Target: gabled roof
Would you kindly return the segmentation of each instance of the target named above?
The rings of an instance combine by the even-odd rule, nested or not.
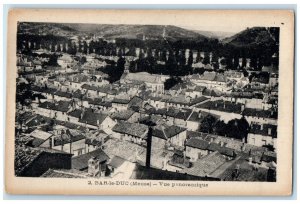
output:
[[[100,163],[108,160],[109,158],[109,156],[100,148],[93,151],[89,152],[88,153],[73,157],[72,160],[72,169],[83,170],[88,168],[88,160],[94,157],[100,161]]]
[[[191,147],[203,150],[207,150],[208,146],[209,146],[209,142],[206,141],[201,139],[195,138],[191,138],[188,140],[187,141],[185,145]]]
[[[215,151],[213,152],[217,151],[222,154],[227,156],[234,157],[235,153],[233,149],[223,146],[220,145],[216,143],[213,142],[209,144],[208,149],[210,151]]]
[[[220,153],[216,151],[216,152],[209,154],[193,163],[193,165],[191,168],[187,168],[183,169],[180,173],[185,173],[189,175],[199,176],[203,177],[208,176],[213,172],[219,167],[226,162],[226,158],[223,157]]]
[[[59,154],[70,155],[71,157],[71,154],[57,150],[45,148],[33,148],[26,146],[16,146],[15,151],[15,173],[17,176],[22,174],[26,169],[28,167],[42,154],[44,153],[55,154]]]
[[[270,136],[274,138],[277,138],[277,125],[265,124],[260,125],[258,124],[251,124],[250,128],[249,133],[262,135],[266,136]],[[270,133],[272,134],[269,134],[269,132],[270,130],[271,131]]]
[[[113,113],[111,116],[112,119],[115,120],[128,120],[135,112],[135,111],[128,109],[126,110],[125,110]]]
[[[153,136],[156,137],[166,140],[173,137],[182,132],[186,130],[186,128],[184,128],[177,126],[173,125],[171,126],[159,126],[154,128],[153,131]]]
[[[121,166],[126,160],[123,159],[123,158],[116,156],[114,156],[111,160],[108,165],[112,166],[113,168],[117,168]]]
[[[70,129],[71,130],[67,130],[66,133],[59,135],[55,136],[54,139],[54,146],[58,146],[82,140],[86,139],[85,138],[85,136],[80,132],[76,130]]]
[[[86,123],[90,125],[97,126],[101,124],[102,124],[102,123],[108,116],[107,114],[101,113],[96,113],[90,110],[86,111],[85,111],[82,118],[79,121],[79,122],[84,123]]]
[[[146,134],[148,130],[148,127],[145,125],[137,123],[131,123],[123,121],[118,121],[118,123],[114,126],[112,130],[115,132],[119,132],[118,133],[131,135],[137,137],[144,138],[146,137],[145,133]]]
[[[38,129],[35,130],[29,134],[31,135],[29,136],[43,140],[47,140],[48,138],[52,136],[52,134],[44,131],[42,131]]]
[[[69,115],[76,118],[80,118],[81,114],[82,114],[82,110],[79,109],[75,109],[71,111],[67,114]]]

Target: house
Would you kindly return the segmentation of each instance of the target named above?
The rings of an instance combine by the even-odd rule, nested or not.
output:
[[[25,177],[38,177],[40,176],[50,169],[71,169],[71,160],[72,154],[60,151],[47,148],[33,148],[25,146],[16,146],[15,151],[15,175]]]
[[[152,91],[153,92],[160,94],[164,93],[164,83],[167,78],[170,78],[165,76],[159,75],[150,74],[146,72],[139,72],[137,73],[127,73],[123,74],[120,80],[121,83],[130,83],[134,81],[137,81],[145,83],[147,89]]]
[[[87,133],[86,134],[86,138],[85,142],[86,146],[86,152],[90,152],[102,147],[103,144],[109,139],[109,135],[105,133],[105,132],[101,130],[96,130],[98,131],[91,131]]]
[[[84,154],[86,153],[85,146],[85,137],[81,131],[76,130],[72,129],[68,129],[64,128],[64,129],[56,131],[56,132],[52,138],[52,143],[50,148],[67,152],[74,155],[75,156],[79,155]]]
[[[160,169],[154,168],[150,168],[146,167],[143,165],[137,164],[135,168],[134,168],[131,176],[130,179],[145,180],[169,180],[188,181],[219,181],[219,179],[215,179],[206,177],[201,177],[189,175],[184,173],[168,171]]]
[[[186,156],[184,151],[182,151],[175,149],[175,150],[170,160],[165,163],[163,168],[162,169],[169,171],[179,172],[180,171],[185,168],[190,167],[190,165],[191,165],[189,160]]]
[[[207,101],[198,105],[195,106],[196,110],[199,110],[207,112],[211,114],[217,115],[220,116],[220,120],[227,122],[233,119],[240,118],[242,117],[242,113],[245,108],[245,105],[240,103],[236,103],[228,101],[222,100],[213,100],[215,101],[210,100],[212,101]]]
[[[129,103],[131,99],[127,97],[123,97],[121,98],[115,97],[112,101],[112,108],[116,111],[125,110],[129,107]]]
[[[58,120],[66,121],[68,116],[67,113],[71,108],[71,102],[65,101],[59,101],[52,103],[53,102],[49,102],[45,101],[47,102],[41,103],[39,104],[37,108],[38,108],[38,113],[44,116],[57,119]]]
[[[98,176],[100,177],[102,174],[104,177],[106,170],[106,165],[109,159],[108,155],[101,149],[97,149],[95,150],[78,156],[72,157],[72,169],[74,169],[82,171],[88,171],[89,174],[92,174],[93,177]],[[97,171],[98,169],[98,173]]]
[[[146,142],[147,134],[148,130],[148,126],[142,124],[136,123],[131,123],[123,121],[118,121],[118,123],[113,127],[112,131],[115,132],[111,135],[114,137],[123,140],[132,142],[138,144],[145,144]]]
[[[208,147],[207,148],[209,154],[214,153],[212,152],[217,152],[221,154],[221,155],[228,160],[230,160],[234,159],[237,155],[234,149],[227,147],[226,147],[224,143],[220,143],[210,142]]]
[[[190,161],[195,161],[199,159],[208,154],[208,150],[209,142],[206,141],[199,138],[191,138],[187,140],[185,144],[186,149],[185,150],[186,156],[190,158],[192,160]]]
[[[189,175],[203,177],[211,177],[210,173],[211,174],[215,171],[222,165],[228,161],[220,153],[216,151],[203,157],[204,158],[199,159],[194,162],[193,163],[191,168],[187,168],[183,169],[180,173],[184,173]]]
[[[208,115],[212,116],[218,120],[221,118],[219,117],[221,116],[217,115],[204,111],[198,111],[198,112],[193,110],[191,114],[190,114],[186,120],[186,126],[188,130],[196,131],[198,130],[201,123]]]
[[[85,83],[89,82],[89,80],[90,80],[88,76],[81,74],[74,74],[76,75],[72,75],[68,77],[69,87],[72,90],[77,90],[81,88]]]
[[[269,145],[274,147],[276,150],[277,144],[277,127],[276,125],[266,124],[258,124],[252,123],[250,126],[250,128],[247,139],[248,143],[257,146],[265,146]]]
[[[184,146],[184,142],[186,139],[186,128],[178,127],[180,126],[176,126],[172,125],[174,126],[160,126],[156,127],[153,129],[152,146],[154,146],[162,148],[170,146],[179,146],[183,147]]]
[[[114,156],[114,157],[110,159],[107,166],[110,172],[110,177],[115,178],[128,178],[131,174],[133,169],[136,165],[118,156]]]
[[[92,109],[88,109],[82,113],[80,118],[78,122],[85,126],[92,129],[100,129],[109,134],[113,133],[112,132],[111,129],[113,128],[116,123],[116,122],[113,121],[108,114],[96,112]]]
[[[117,156],[128,161],[132,163],[132,164],[136,162],[140,155],[145,154],[146,150],[146,148],[142,146],[128,141],[111,138],[103,145],[103,150],[110,158],[114,158],[112,157]]]
[[[92,108],[100,110],[104,112],[106,111],[108,112],[110,111],[112,107],[112,103],[111,101],[107,101],[102,98],[98,98],[90,99],[89,97],[88,102],[88,103],[90,106]]]
[[[25,144],[31,147],[45,147],[50,148],[51,146],[51,142],[52,142],[51,138],[53,134],[47,132],[37,129],[35,130],[29,134],[31,140]]]
[[[130,109],[126,109],[128,110],[124,110],[113,113],[110,117],[114,120],[119,120],[126,121],[132,123],[138,122],[138,121],[140,117],[140,113],[137,112]]]
[[[71,56],[67,54],[63,54],[62,56],[57,59],[57,61],[58,65],[62,67],[62,68],[66,68],[71,66],[74,61],[72,57]]]
[[[226,84],[227,80],[227,78],[225,75],[214,72],[211,72],[207,71],[203,73],[203,75],[196,74],[192,75],[190,79],[191,81],[199,86],[203,86],[210,89],[212,88],[216,88],[221,90],[223,91],[227,90]]]

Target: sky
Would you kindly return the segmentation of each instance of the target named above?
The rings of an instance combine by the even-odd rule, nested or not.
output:
[[[224,32],[237,33],[241,31],[246,29],[248,27],[242,26],[231,26],[233,27],[225,26],[180,26],[180,27],[191,30],[209,31],[214,32]]]

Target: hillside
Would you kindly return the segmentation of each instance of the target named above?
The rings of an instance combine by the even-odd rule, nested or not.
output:
[[[193,31],[209,38],[212,38],[222,40],[229,37],[233,36],[235,33],[230,32],[216,31],[207,31],[195,30]]]
[[[178,27],[174,26],[152,25],[118,25],[96,24],[73,24],[41,23],[20,23],[18,26],[18,31],[23,33],[25,32],[35,34],[48,34],[69,36],[72,35],[83,35],[90,34],[100,36],[107,38],[115,38],[138,39],[136,38],[142,39],[144,35],[146,39],[162,39],[163,34],[165,29],[165,37],[170,40],[189,39],[194,38],[192,39],[202,40],[207,39],[207,37],[199,33]]]
[[[51,35],[68,36],[73,35],[77,33],[77,30],[74,29],[63,24],[55,23],[39,23],[33,22],[35,23],[29,22],[21,22],[23,23],[18,23],[18,33],[36,34],[47,35]]]
[[[236,34],[230,37],[226,38],[222,40],[222,43],[226,44],[230,44],[239,47],[248,46],[248,47],[260,45],[273,45],[277,43],[278,43],[279,35],[279,29],[275,28],[255,27],[251,28],[247,28],[247,29]]]

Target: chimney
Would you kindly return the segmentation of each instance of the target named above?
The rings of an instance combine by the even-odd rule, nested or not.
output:
[[[202,114],[201,110],[200,112],[199,110],[198,116],[199,120],[201,118]]]
[[[253,157],[249,157],[249,162],[247,163],[252,164],[253,159],[251,158]]]
[[[221,141],[220,144],[221,147],[225,146],[224,145],[224,141]]]
[[[245,108],[245,104],[242,104],[241,107],[241,112],[243,112]]]
[[[152,139],[152,135],[153,129],[150,125],[148,128],[147,141],[146,157],[146,168],[150,168],[151,164],[151,155]]]
[[[270,130],[272,130],[269,126],[268,131],[268,135],[271,135],[272,131]]]
[[[82,119],[84,114],[84,109],[83,109],[80,116],[80,119]]]

